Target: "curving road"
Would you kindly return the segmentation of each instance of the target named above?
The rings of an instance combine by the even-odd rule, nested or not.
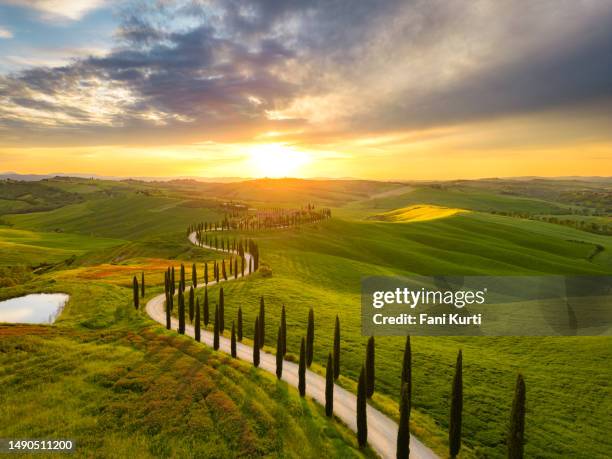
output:
[[[398,425],[391,419],[368,404],[367,410],[368,430],[368,443],[380,456],[386,459],[392,459],[396,457],[396,442]],[[354,394],[335,384],[334,389],[334,414],[356,433],[356,406],[357,400]],[[325,405],[325,378],[307,369],[306,374],[306,394],[321,404]],[[146,303],[146,311],[149,316],[159,323],[165,326],[165,294],[159,294]],[[410,452],[411,459],[438,459],[437,455],[411,434]],[[298,364],[284,360],[282,379],[294,387],[298,388]],[[261,351],[259,368],[276,375],[276,355]],[[237,358],[247,361],[252,361],[252,347],[239,342],[237,342]],[[201,329],[201,342],[213,347],[213,332]],[[224,337],[220,337],[220,351],[231,354],[230,340]],[[194,326],[187,324],[185,334],[194,337]],[[199,246],[195,232],[189,235],[189,240],[194,244]],[[178,320],[172,316],[171,323],[172,329],[178,329]],[[252,257],[249,253],[245,253],[245,266],[250,266],[250,261]],[[216,251],[213,247],[205,245],[200,246]],[[213,285],[217,282],[213,281],[207,284]],[[232,281],[233,277],[227,279]]]

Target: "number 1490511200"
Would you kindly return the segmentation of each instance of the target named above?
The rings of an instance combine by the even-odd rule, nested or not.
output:
[[[57,439],[44,440],[26,439],[0,439],[0,453],[22,452],[46,451],[50,451],[73,452],[75,443],[71,440]]]

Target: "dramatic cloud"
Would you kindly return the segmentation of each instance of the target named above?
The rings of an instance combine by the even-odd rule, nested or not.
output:
[[[568,0],[453,2],[437,0],[391,1],[312,1],[278,0],[184,1],[136,2],[123,7],[114,49],[103,56],[82,58],[62,67],[34,67],[16,74],[0,76],[0,129],[11,130],[14,142],[29,139],[95,139],[104,134],[125,142],[127,138],[184,139],[191,141],[256,138],[266,132],[291,132],[304,143],[309,136],[337,138],[350,133],[355,137],[382,131],[408,131],[545,111],[565,111],[597,103],[599,112],[611,113],[612,88],[609,78],[612,68],[612,2]],[[97,1],[42,0],[27,2],[9,1],[74,19],[99,5]]]
[[[60,20],[77,20],[81,18],[86,14],[102,5],[105,0],[0,0],[0,4],[4,4],[27,8],[36,11],[42,19],[51,21]]]

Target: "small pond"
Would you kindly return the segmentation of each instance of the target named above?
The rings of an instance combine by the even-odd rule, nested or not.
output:
[[[0,323],[36,323],[49,324],[54,322],[58,317],[69,298],[69,295],[62,293],[38,293],[9,299],[0,302]]]

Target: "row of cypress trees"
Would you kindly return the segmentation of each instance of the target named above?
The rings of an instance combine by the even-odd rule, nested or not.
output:
[[[400,417],[398,427],[396,455],[397,459],[408,459],[410,454],[410,432],[409,427],[412,396],[412,358],[410,336],[408,336],[405,345],[401,377],[399,409]],[[358,382],[357,397],[357,436],[360,447],[367,446],[367,398],[372,397],[374,378],[374,338],[370,337],[367,344],[366,353],[366,362],[362,366]],[[508,454],[509,459],[523,459],[526,393],[524,379],[522,375],[518,373],[507,440]],[[456,458],[460,451],[461,443],[462,412],[463,406],[462,351],[459,349],[457,357],[452,385],[449,424],[449,458]]]
[[[195,224],[189,225],[187,234],[194,232],[208,232],[238,230],[240,231],[285,228],[297,226],[302,224],[318,222],[327,219],[331,218],[331,209],[327,208],[316,208],[314,204],[309,203],[305,206],[291,209],[283,208],[260,209],[254,214],[248,212],[248,208],[245,206],[239,210],[236,208],[229,214],[225,213],[224,219],[210,222],[202,222]]]
[[[357,434],[358,442],[361,447],[367,445],[367,399],[373,396],[375,385],[375,341],[373,336],[367,340],[365,362],[360,371],[357,394]],[[405,346],[402,370],[399,407],[400,415],[397,440],[397,458],[408,458],[410,439],[409,427],[412,392],[412,371],[410,338],[408,335]],[[451,392],[449,427],[449,457],[454,458],[460,453],[461,443],[463,401],[463,366],[462,351],[458,350]],[[525,385],[523,376],[519,374],[517,378],[508,437],[508,458],[519,459],[523,457],[525,405]],[[327,416],[333,415],[333,396],[334,380],[339,377],[340,367],[340,323],[337,315],[334,330],[333,352],[328,353],[326,369],[325,411]],[[311,366],[314,354],[314,309],[309,309],[306,337],[301,339],[298,373],[298,389],[302,398],[306,393],[306,368]],[[260,363],[260,351],[265,343],[265,303],[263,295],[260,299],[259,313],[255,320],[253,354],[254,367],[258,367]],[[282,378],[283,361],[287,351],[286,311],[283,304],[276,346],[276,374],[278,379]],[[218,350],[220,335],[225,331],[224,316],[225,300],[223,286],[219,292],[219,301],[215,306],[215,315],[213,348]],[[195,322],[195,340],[201,341],[201,319],[199,298],[194,300],[194,289],[192,285],[189,290],[189,317],[191,322]],[[166,327],[170,330],[170,314],[173,308],[174,268],[168,268],[165,274],[166,308]],[[178,299],[179,333],[185,334],[184,266],[181,265]],[[236,358],[236,341],[242,341],[243,335],[242,309],[239,307],[237,321],[238,325],[237,330],[233,320],[231,330],[231,355]],[[145,296],[145,279],[142,271],[140,285],[136,276],[133,277],[133,299],[135,308],[139,309],[139,299]],[[209,322],[209,311],[208,290],[205,288],[203,320],[206,327]]]

